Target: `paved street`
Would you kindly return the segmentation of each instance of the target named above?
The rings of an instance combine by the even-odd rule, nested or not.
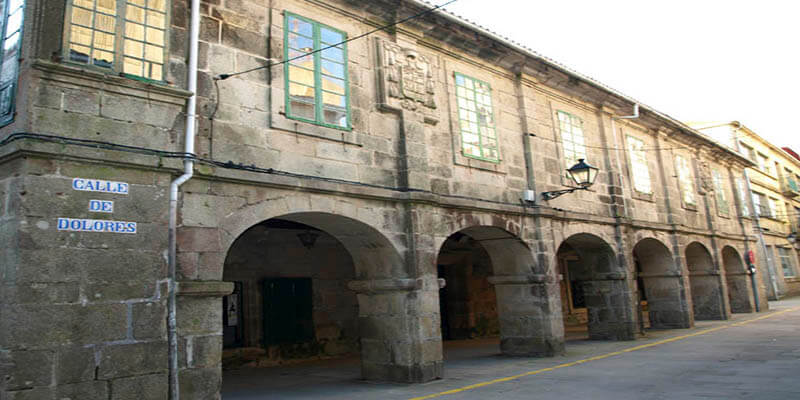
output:
[[[700,321],[694,329],[650,332],[643,339],[627,342],[567,341],[567,356],[545,359],[519,359],[498,356],[496,341],[451,342],[446,344],[446,379],[419,385],[373,383],[359,380],[358,360],[325,362],[280,368],[229,371],[225,373],[222,392],[224,400],[265,399],[501,399],[505,400],[526,399],[615,399],[738,399],[781,400],[800,399],[800,298],[770,303],[771,312],[756,314],[735,314],[733,320],[716,322]]]

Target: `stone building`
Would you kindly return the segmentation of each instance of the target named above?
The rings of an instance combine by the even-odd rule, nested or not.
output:
[[[800,294],[800,277],[798,277],[798,251],[796,239],[800,225],[800,167],[800,161],[787,151],[768,142],[739,121],[723,122],[691,123],[695,128],[750,159],[755,165],[747,169],[747,180],[736,182],[738,190],[745,195],[748,191],[752,196],[754,210],[742,209],[745,218],[757,220],[763,242],[757,246],[761,260],[760,264],[767,267],[760,270],[763,274],[762,278],[767,284],[769,299],[777,299],[783,296]]]
[[[164,399],[172,377],[177,377],[184,399],[213,399],[219,396],[222,366],[271,365],[302,359],[360,355],[364,379],[422,382],[446,376],[442,339],[499,335],[499,353],[515,356],[551,356],[565,350],[565,326],[599,340],[631,340],[647,328],[687,328],[699,319],[726,319],[732,313],[767,309],[763,275],[750,276],[743,255],[757,246],[750,220],[740,218],[742,200],[734,189],[751,161],[662,113],[470,23],[418,1],[204,0],[200,3],[197,98],[188,89],[191,12],[187,0],[5,0],[3,11],[0,153],[0,390],[3,399]],[[601,170],[593,187],[546,201],[540,193],[570,186],[565,170],[581,158]],[[182,172],[188,143],[197,156],[185,161],[195,175],[181,186],[176,215],[170,212],[171,184]],[[169,302],[171,265],[177,267],[177,302],[173,315]],[[184,143],[186,123],[198,125],[195,141]],[[177,336],[170,335],[170,315],[177,317]],[[177,217],[177,236],[170,236],[171,216]]]

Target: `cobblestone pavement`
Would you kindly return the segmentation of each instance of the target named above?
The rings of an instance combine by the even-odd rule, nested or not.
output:
[[[567,355],[553,358],[524,359],[499,357],[496,340],[453,342],[446,344],[445,379],[419,385],[376,383],[359,381],[358,360],[339,360],[279,368],[226,371],[223,383],[223,400],[266,399],[507,399],[591,399],[596,400],[657,399],[800,399],[800,297],[770,303],[770,312],[757,314],[735,314],[731,320],[715,322],[701,321],[693,329],[650,332],[638,341],[616,342],[577,340],[567,341]]]

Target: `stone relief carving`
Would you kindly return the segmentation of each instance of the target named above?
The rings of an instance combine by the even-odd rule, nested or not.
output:
[[[714,190],[713,180],[709,163],[704,161],[700,161],[698,165],[699,194],[704,195],[707,193],[713,192]]]
[[[435,96],[434,65],[427,56],[419,54],[415,49],[405,48],[393,43],[384,41],[378,41],[379,58],[381,62],[380,72],[384,87],[386,97],[399,99],[401,107],[410,110],[417,110],[420,105],[432,110],[436,108]]]

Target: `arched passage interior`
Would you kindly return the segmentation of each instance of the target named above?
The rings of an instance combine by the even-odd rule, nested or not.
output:
[[[668,248],[660,241],[650,238],[644,238],[634,246],[633,253],[637,271],[637,281],[642,313],[643,325],[648,328],[661,329],[686,328],[690,327],[688,304],[685,299],[684,288],[681,279],[680,270]]]
[[[565,324],[569,323],[571,317],[580,316],[581,310],[585,310],[587,330],[589,339],[610,340],[633,340],[635,333],[635,326],[630,304],[630,291],[625,279],[627,275],[624,268],[619,264],[611,247],[599,237],[585,232],[568,237],[559,247],[556,255],[563,284],[562,303],[566,303]]]
[[[713,259],[710,253],[704,245],[698,242],[693,242],[686,247],[685,255],[688,268],[691,294],[694,316],[698,320],[717,320],[726,319],[722,298],[722,291],[719,273],[714,264]]]
[[[421,346],[420,336],[414,334],[420,324],[417,314],[395,312],[390,306],[413,309],[405,303],[414,301],[413,285],[380,285],[373,282],[409,282],[407,268],[393,245],[377,230],[359,221],[339,215],[315,212],[289,214],[266,220],[247,229],[231,245],[225,261],[223,279],[235,283],[237,291],[223,300],[224,367],[276,365],[302,359],[319,359],[360,354],[363,378],[409,382],[429,380],[441,375],[441,354],[429,354],[430,362],[425,365],[417,358],[401,358],[392,355],[407,353]],[[357,293],[350,289],[354,286],[366,289]],[[387,288],[386,292],[369,288],[378,287]]]
[[[728,295],[731,311],[733,313],[748,313],[754,311],[754,305],[751,287],[749,283],[747,270],[737,250],[729,245],[722,248],[722,256],[725,272]]]
[[[549,310],[544,275],[538,273],[530,249],[517,237],[504,229],[488,226],[477,226],[464,229],[451,235],[443,242],[437,257],[437,266],[439,277],[445,279],[445,287],[439,291],[442,339],[499,338],[500,350],[503,354],[523,356],[551,356],[563,350],[563,337],[555,334],[552,328],[554,314]]]

